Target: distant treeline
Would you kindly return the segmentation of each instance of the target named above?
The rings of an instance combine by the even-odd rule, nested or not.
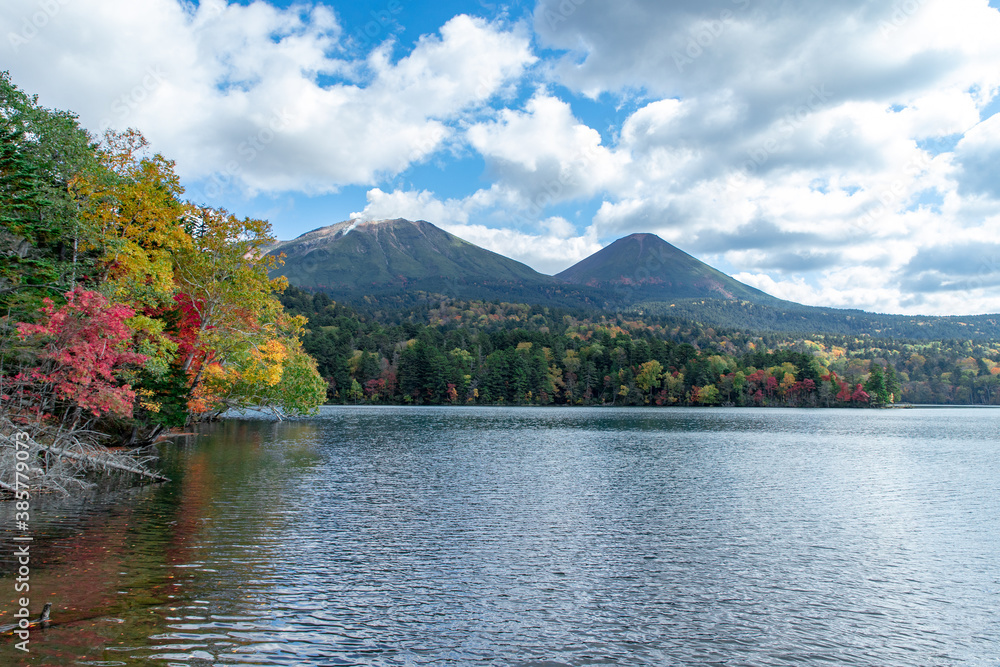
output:
[[[370,299],[363,314],[323,293],[311,293],[291,287],[280,297],[286,311],[310,318],[302,343],[328,384],[328,401],[338,403],[639,405],[862,406],[904,402],[960,404],[1000,403],[1000,354],[995,347],[968,341],[906,342],[863,337],[759,335],[716,329],[670,317],[646,319],[498,302],[454,301],[423,294],[423,303],[404,308]]]
[[[883,338],[918,341],[965,339],[987,342],[1000,340],[1000,315],[954,316],[915,316],[872,313],[864,311],[814,307],[788,302],[779,305],[717,299],[684,299],[671,302],[647,302],[625,308],[627,313],[644,318],[656,318],[665,316],[746,331],[775,331],[797,336],[807,336],[820,332],[829,335],[851,336],[876,335]]]

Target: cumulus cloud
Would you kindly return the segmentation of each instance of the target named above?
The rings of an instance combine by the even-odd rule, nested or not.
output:
[[[1000,28],[1000,13],[976,0],[879,4],[856,1],[837,3],[725,0],[662,3],[655,0],[627,0],[611,5],[540,0],[535,11],[535,28],[544,44],[569,52],[550,66],[551,76],[560,83],[590,94],[636,90],[652,101],[623,123],[621,143],[646,157],[645,165],[682,186],[702,178],[721,178],[729,172],[756,177],[810,168],[863,177],[899,167],[911,159],[915,141],[968,131],[1000,86],[1000,44],[993,37]]]
[[[550,67],[555,79],[590,95],[635,88],[656,97],[702,97],[721,88],[735,91],[767,120],[767,110],[793,104],[804,81],[811,85],[826,84],[848,99],[883,102],[926,91],[929,82],[948,80],[949,74],[962,70],[964,77],[998,79],[984,64],[962,57],[968,54],[996,54],[997,16],[984,2],[972,0],[871,3],[864,0],[824,3],[811,0],[683,0],[666,3],[655,0],[622,0],[613,4],[556,0],[539,0],[534,11],[534,27],[543,45],[568,52]]]
[[[902,269],[902,286],[909,291],[921,293],[926,292],[959,291],[1000,286],[1000,244],[990,241],[983,242],[967,242],[924,248],[920,249]]]
[[[217,186],[235,184],[252,191],[330,192],[346,184],[371,184],[386,175],[396,174],[439,149],[455,133],[452,124],[466,112],[481,106],[533,62],[528,36],[462,14],[442,25],[439,35],[424,35],[409,54],[394,63],[388,45],[377,49],[363,62],[348,60],[342,48],[343,35],[334,12],[322,5],[296,5],[283,10],[260,1],[245,5],[207,0],[195,6],[173,0],[79,0],[63,5],[45,28],[20,48],[11,69],[16,80],[29,79],[46,103],[76,109],[88,128],[140,126],[157,149],[177,159],[179,174],[190,180],[214,176]],[[18,14],[38,9],[28,0],[15,0],[4,10],[0,31],[14,30]]]
[[[500,185],[518,194],[523,200],[539,207],[571,199],[592,196],[606,188],[612,187],[622,174],[627,158],[614,153],[604,146],[599,133],[575,118],[568,103],[540,90],[526,104],[523,111],[505,109],[500,111],[496,120],[474,124],[467,131],[468,142],[486,159],[489,172]]]
[[[732,230],[709,230],[700,234],[691,245],[695,250],[711,253],[751,249],[768,249],[821,244],[823,238],[819,235],[794,231],[784,231],[772,222],[757,219]]]
[[[443,225],[446,230],[466,240],[527,264],[540,272],[551,275],[561,271],[601,249],[602,245],[591,232],[577,236],[570,236],[562,221],[545,220],[542,226],[544,233],[534,234],[508,228],[492,228],[477,224],[457,225]]]
[[[440,200],[430,191],[410,191],[396,190],[386,193],[377,187],[367,192],[367,205],[363,210],[350,213],[350,219],[371,220],[379,220],[399,218],[430,221],[437,225],[462,224],[468,222],[471,211],[482,207],[481,197],[475,196],[461,200]]]
[[[765,273],[738,273],[734,275],[736,279],[780,298],[808,305],[867,310],[871,312],[899,313],[904,314],[970,315],[996,313],[995,287],[991,287],[985,282],[969,281],[962,289],[961,301],[956,299],[956,291],[937,291],[935,278],[929,279],[925,289],[915,292],[899,289],[898,284],[887,284],[882,279],[883,275],[862,267],[830,271],[825,282],[814,285],[801,278],[776,279]]]
[[[976,195],[985,195],[1000,202],[1000,172],[997,168],[1000,163],[1000,113],[989,118],[965,134],[956,147],[956,156],[960,169],[959,179],[961,191]]]
[[[500,24],[459,14],[397,55],[398,45],[384,44],[359,61],[335,13],[320,3],[280,8],[261,2],[77,0],[63,3],[29,41],[11,47],[13,79],[51,105],[75,109],[90,127],[138,125],[161,151],[176,159],[182,176],[250,192],[325,193],[353,183],[368,192],[354,218],[424,218],[467,239],[551,273],[628,232],[650,232],[739,274],[755,287],[802,302],[900,312],[1000,311],[993,272],[986,250],[962,266],[961,258],[994,242],[1000,219],[1000,115],[992,115],[1000,90],[1000,12],[982,0],[917,0],[896,2],[793,0],[623,0],[613,3],[537,0],[526,21]],[[481,160],[483,182],[438,197],[456,155],[467,166]],[[10,0],[0,12],[0,34],[21,34],[22,19],[38,9],[33,0]],[[428,162],[443,167],[434,177],[410,166]]]

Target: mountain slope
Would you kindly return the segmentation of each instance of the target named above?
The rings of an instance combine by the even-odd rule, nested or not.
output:
[[[329,293],[334,299],[372,310],[401,312],[424,305],[437,296],[469,301],[500,301],[625,314],[762,332],[822,333],[900,337],[918,340],[948,339],[1000,339],[1000,319],[997,315],[957,318],[882,315],[853,310],[813,307],[778,299],[733,279],[651,234],[634,234],[617,241],[553,277],[540,274],[524,264],[471,244],[424,221],[393,220],[370,222],[348,221],[315,230],[270,248],[272,254],[285,253],[285,264],[273,273],[286,276],[293,286]]]
[[[274,271],[272,275],[283,275],[295,286],[329,293],[337,299],[357,304],[377,302],[388,308],[405,308],[419,303],[429,294],[458,299],[500,301],[563,307],[602,307],[607,301],[596,296],[590,288],[568,285],[536,271],[526,265],[465,241],[427,222],[396,219],[370,222],[348,221],[317,229],[269,248],[270,255],[285,254],[285,264]]]
[[[284,242],[271,249],[272,254],[281,252],[286,255],[285,266],[279,271],[297,286],[316,289],[366,289],[391,286],[407,287],[426,282],[471,281],[530,283],[551,283],[552,279],[521,263],[471,244],[427,222],[397,219],[373,222],[349,221],[311,231],[291,241]]]
[[[786,303],[761,291],[739,282],[691,256],[653,234],[644,233],[631,235],[620,239],[555,276],[560,281],[611,290],[619,297],[615,300],[630,303],[698,298],[744,301],[760,304],[776,305]]]

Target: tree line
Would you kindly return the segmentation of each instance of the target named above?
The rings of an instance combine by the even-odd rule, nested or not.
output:
[[[288,311],[308,315],[310,322],[302,345],[317,361],[318,369],[328,384],[328,399],[335,403],[574,405],[623,405],[856,406],[888,405],[906,398],[896,367],[883,359],[866,359],[863,367],[845,363],[846,355],[820,354],[805,341],[767,342],[764,337],[733,331],[718,331],[691,323],[658,324],[595,313],[591,318],[542,306],[493,302],[464,302],[438,299],[428,294],[426,306],[406,312],[394,311],[390,319],[367,316],[321,292],[309,292],[291,287],[280,297]]]

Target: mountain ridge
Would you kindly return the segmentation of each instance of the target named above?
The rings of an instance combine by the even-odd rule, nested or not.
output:
[[[515,282],[546,282],[549,278],[524,264],[470,243],[423,220],[412,221],[400,218],[375,221],[350,220],[312,230],[289,241],[281,242],[267,249],[271,253],[285,253],[285,267],[278,270],[297,286],[318,289],[354,288],[377,286],[409,286],[420,282],[437,280]]]
[[[651,233],[638,233],[621,238],[554,276],[545,275],[522,263],[470,243],[423,220],[413,221],[400,218],[374,221],[349,220],[315,229],[267,248],[271,254],[286,253],[285,264],[271,273],[286,276],[295,287],[326,292],[335,298],[358,306],[397,310],[415,307],[428,299],[444,297],[464,301],[497,301],[567,308],[581,308],[642,318],[650,316],[751,331],[886,336],[923,340],[987,338],[1000,340],[1000,315],[951,317],[884,315],[857,310],[811,306],[783,300],[735,280]]]

